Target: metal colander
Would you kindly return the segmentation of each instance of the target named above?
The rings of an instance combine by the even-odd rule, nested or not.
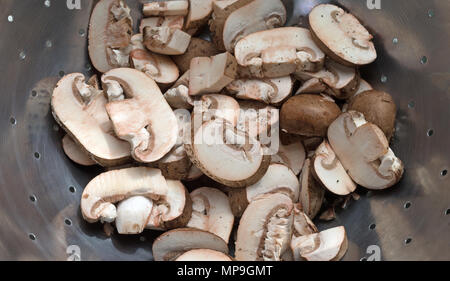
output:
[[[58,128],[51,114],[49,105],[52,87],[64,73],[79,72],[90,75],[95,72],[88,59],[86,38],[90,13],[96,1],[82,0],[80,9],[64,0],[1,0],[0,19],[0,227],[0,260],[64,260],[68,259],[97,260],[151,260],[152,240],[160,233],[149,231],[137,236],[105,236],[101,224],[89,224],[83,221],[79,210],[80,196],[85,185],[103,169],[97,168],[86,168],[75,165],[64,155],[61,145],[62,130]],[[363,193],[360,200],[351,202],[345,210],[338,211],[336,220],[329,223],[319,223],[321,229],[344,224],[348,233],[349,249],[344,260],[373,259],[374,254],[380,253],[383,260],[450,260],[450,176],[447,171],[450,167],[450,87],[449,59],[450,55],[450,0],[381,0],[379,10],[376,1],[358,0],[342,0],[337,3],[355,14],[369,29],[374,36],[379,57],[375,63],[361,69],[362,74],[375,88],[392,94],[398,106],[397,131],[391,147],[404,162],[406,170],[403,180],[395,187],[385,191]],[[315,4],[337,1],[299,0],[291,1],[285,0],[289,16],[289,25],[307,25],[307,15]],[[132,8],[135,21],[140,18],[139,1],[126,0]]]

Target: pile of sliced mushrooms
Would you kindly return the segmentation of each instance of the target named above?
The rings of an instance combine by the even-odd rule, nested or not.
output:
[[[163,232],[153,243],[154,260],[203,261],[265,261],[296,260],[323,261],[339,260],[345,255],[348,245],[346,232],[343,226],[319,232],[312,220],[332,220],[335,216],[334,209],[351,198],[357,200],[356,186],[372,190],[386,189],[396,184],[403,175],[403,165],[388,145],[394,133],[396,105],[388,93],[375,90],[359,76],[358,67],[372,63],[377,57],[371,35],[353,15],[334,5],[324,4],[314,7],[309,15],[309,28],[285,27],[287,18],[286,10],[281,0],[185,0],[151,2],[143,5],[139,34],[134,34],[130,9],[123,0],[100,0],[92,12],[89,29],[89,56],[98,74],[86,79],[82,73],[68,74],[59,81],[52,95],[52,113],[67,134],[61,142],[66,155],[78,165],[101,165],[106,171],[90,181],[81,196],[81,213],[88,223],[100,222],[121,234],[139,234],[146,230]],[[195,37],[207,25],[211,32],[211,41]],[[189,185],[203,178],[209,179],[210,185],[194,189]],[[274,141],[279,143],[275,152],[268,149]],[[262,141],[269,135],[271,142]]]

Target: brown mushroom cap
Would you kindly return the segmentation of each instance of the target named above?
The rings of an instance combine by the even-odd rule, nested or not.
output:
[[[179,228],[164,233],[155,240],[152,247],[152,251],[155,261],[166,261],[173,260],[185,252],[194,249],[209,249],[221,252],[225,254],[229,252],[228,246],[225,241],[216,235],[206,231],[190,228]]]
[[[348,110],[357,111],[363,113],[365,118],[367,121],[376,125],[384,132],[388,140],[391,139],[395,131],[395,126],[396,114],[397,108],[392,96],[385,92],[378,91],[374,90],[369,90],[371,91],[366,91],[354,97],[349,101],[348,106]]]
[[[106,105],[106,109],[113,123],[115,132],[119,138],[129,141],[132,146],[131,152],[134,158],[138,161],[146,163],[154,162],[160,159],[172,149],[176,142],[178,134],[178,128],[177,119],[174,113],[164,98],[156,83],[149,77],[143,73],[137,70],[128,68],[114,69],[103,75],[102,82],[107,85],[109,84],[118,83],[123,89],[128,98],[123,100],[113,101]]]
[[[241,261],[260,261],[264,260],[275,261],[280,260],[281,255],[289,248],[289,242],[291,238],[293,204],[291,199],[283,194],[276,193],[262,195],[250,204],[245,211],[240,221],[237,234],[236,245],[236,260]]]
[[[310,95],[305,94],[292,97],[282,106],[280,116],[280,122],[281,128],[289,133],[312,137],[317,136],[321,137],[326,136],[328,127],[341,113],[341,111],[335,103],[329,99],[318,95]]]
[[[69,135],[65,135],[62,140],[62,146],[65,153],[69,159],[76,163],[80,165],[87,166],[91,166],[96,164],[96,162],[90,158],[88,153],[81,148],[80,145],[76,144],[70,137]]]
[[[363,65],[371,63],[376,59],[377,55],[372,39],[373,37],[355,17],[337,6],[329,4],[321,4],[312,9],[309,15],[309,21],[313,38],[325,53],[333,59],[345,65]]]

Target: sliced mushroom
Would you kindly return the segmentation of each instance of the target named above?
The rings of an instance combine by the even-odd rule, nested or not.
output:
[[[261,195],[263,194],[276,193],[282,193],[289,197],[294,202],[298,202],[299,193],[300,189],[299,182],[296,176],[287,166],[280,164],[271,164],[262,178],[258,182],[243,189],[231,189],[228,193],[233,214],[237,217],[241,216],[249,204]]]
[[[300,181],[300,202],[304,212],[309,218],[314,219],[320,210],[324,199],[325,191],[319,183],[315,179],[313,175],[312,169],[312,164],[310,159],[306,159],[299,179]]]
[[[165,26],[176,29],[183,29],[184,25],[184,16],[167,16],[165,17],[157,17],[143,18],[140,23],[139,32],[143,33],[145,27],[161,27]]]
[[[112,124],[105,109],[107,101],[102,92],[84,83],[84,74],[74,73],[65,76],[59,81],[53,92],[51,103],[53,116],[58,123],[69,135],[78,144],[98,163],[103,166],[114,166],[124,164],[130,160],[130,147],[128,143],[121,140],[114,135]]]
[[[279,116],[279,111],[277,108],[255,101],[239,101],[240,113],[238,122],[236,127],[241,130],[247,132],[250,136],[258,139],[264,146],[269,146],[272,139],[272,137],[276,137],[278,132]]]
[[[167,26],[162,26],[160,27],[144,27],[143,35],[145,47],[151,51],[159,54],[170,55],[180,55],[185,53],[189,45],[191,39],[190,35],[184,32],[179,29]]]
[[[279,261],[283,253],[288,249],[292,231],[293,209],[293,204],[291,199],[284,194],[277,193],[273,194],[266,194],[251,202],[245,211],[240,221],[237,234],[235,255],[237,261]]]
[[[237,101],[233,98],[225,95],[215,94],[211,94],[202,96],[198,101],[194,102],[194,109],[193,113],[194,117],[194,123],[193,128],[195,130],[203,123],[210,120],[217,118],[223,119],[230,123],[233,127],[237,125],[240,117],[240,106]],[[197,123],[195,121],[199,120]]]
[[[294,207],[293,231],[293,236],[295,237],[313,234],[319,232],[317,228],[308,216],[302,211],[301,204],[295,204]]]
[[[113,204],[134,196],[143,196],[150,199],[158,199],[163,196],[166,196],[168,192],[168,186],[166,181],[162,175],[160,170],[151,168],[137,167],[118,170],[114,170],[103,173],[91,180],[85,188],[82,195],[81,202],[81,209],[83,217],[86,221],[93,223],[98,221],[107,222],[112,222],[117,218],[117,213],[115,205]]]
[[[291,95],[293,87],[293,80],[290,75],[285,77],[276,78],[268,79],[243,79],[235,80],[230,84],[226,88],[227,92],[239,99],[243,99],[254,100],[274,105],[280,105]]]
[[[128,68],[121,68],[112,70],[102,76],[102,83],[106,86],[108,97],[118,97],[114,100],[106,105],[107,112],[113,123],[115,131],[118,137],[129,142],[132,146],[131,151],[133,158],[139,162],[148,163],[154,162],[160,159],[172,149],[176,142],[178,133],[178,126],[176,117],[169,105],[167,103],[155,82],[145,74],[137,70]],[[124,98],[126,94],[127,99]]]
[[[187,227],[195,228],[211,232],[222,238],[227,243],[228,243],[231,231],[233,227],[234,219],[228,198],[223,192],[215,188],[203,187],[193,190],[190,195],[193,202],[193,210],[191,220],[188,222]]]
[[[152,251],[155,261],[165,261],[174,260],[186,252],[193,249],[208,249],[217,251],[228,255],[228,247],[225,241],[216,235],[206,231],[190,228],[179,228],[164,233],[155,240],[152,247]]]
[[[328,127],[341,113],[340,109],[334,101],[322,96],[305,94],[303,95],[299,95],[292,97],[282,106],[280,116],[280,123],[281,129],[285,130],[287,133],[296,134],[309,137],[322,137],[326,136]]]
[[[222,119],[215,119],[204,123],[192,136],[191,144],[184,146],[191,160],[204,174],[218,182],[231,187],[244,187],[256,183],[265,173],[270,162],[270,155],[264,155],[262,146],[257,140],[248,136],[248,134],[235,128],[234,126]],[[221,162],[216,160],[221,158]]]
[[[253,77],[261,78],[266,77],[281,77],[289,75],[295,72],[304,71],[316,72],[322,69],[324,63],[325,55],[313,41],[309,30],[298,27],[282,27],[254,33],[247,36],[242,39],[236,44],[235,51],[236,59],[239,65],[246,67]]]
[[[404,170],[402,161],[397,158],[389,147],[388,141],[382,130],[375,125],[366,121],[363,114],[355,111],[350,111],[343,114],[331,124],[328,130],[328,138],[331,146],[344,167],[348,172],[349,176],[358,184],[369,189],[383,189],[391,187],[401,179]]]
[[[303,145],[304,145],[307,157],[307,158],[315,156],[314,155],[316,150],[319,146],[324,140],[324,138],[322,137],[309,137],[311,138],[306,138],[302,140]]]
[[[285,165],[289,167],[293,171],[295,175],[299,175],[299,174],[302,169],[306,156],[305,149],[302,142],[298,141],[288,145],[279,144],[279,148],[278,153],[272,156],[272,163],[280,163]]]
[[[176,81],[179,77],[179,71],[177,67],[170,57],[158,54],[153,53],[144,48],[136,48],[130,52],[130,65],[134,68],[144,73],[154,80],[162,87],[166,87]],[[133,36],[135,40],[142,40],[142,34],[138,34]]]
[[[331,147],[328,142],[329,141],[324,141],[317,149],[315,153],[315,157],[313,159],[313,171],[316,178],[319,181],[331,192],[337,195],[347,195],[355,191],[356,185],[347,173]]]
[[[213,43],[206,40],[200,38],[192,37],[189,45],[185,53],[181,55],[173,56],[172,58],[179,68],[182,74],[190,69],[191,60],[196,57],[211,57],[219,54],[220,52],[218,51]]]
[[[235,79],[237,71],[237,64],[235,59],[230,53],[223,53],[212,57],[196,57],[191,60],[190,69],[190,75],[189,94],[193,96],[208,93],[218,93]]]
[[[180,261],[184,262],[193,261],[221,261],[219,262],[228,261],[232,261],[232,258],[226,254],[225,254],[221,252],[208,249],[195,249],[186,252],[182,254],[175,259],[175,261]]]
[[[389,141],[394,134],[395,130],[395,126],[396,114],[397,110],[396,105],[391,95],[385,92],[370,90],[371,91],[366,91],[356,96],[349,100],[348,105],[348,110],[358,111],[358,112],[362,113],[367,121],[376,125],[383,131]]]
[[[228,52],[233,53],[236,45],[238,41],[247,35],[256,32],[283,26],[286,22],[287,15],[286,14],[286,10],[283,4],[280,0],[273,0],[269,1],[265,0],[255,0],[231,13],[227,18],[224,25],[223,36],[223,40],[225,48]]]
[[[296,73],[296,77],[303,81],[313,80],[313,81],[302,86],[296,94],[308,92],[312,93],[313,89],[320,90],[314,93],[319,94],[323,92],[333,97],[340,99],[347,99],[354,95],[358,89],[360,81],[359,71],[354,67],[345,66],[328,59],[325,63],[325,68],[320,71],[315,73],[302,71]]]
[[[189,95],[189,83],[190,71],[188,70],[181,76],[169,90],[168,89],[164,95],[166,100],[172,108],[179,109],[192,109],[196,98]]]
[[[377,58],[377,54],[372,39],[373,37],[359,21],[353,16],[337,6],[329,4],[321,4],[312,9],[309,15],[309,21],[313,37],[316,42],[328,56],[341,63],[347,65],[364,65],[369,64]]]
[[[305,259],[309,261],[338,261],[344,256],[348,248],[348,242],[344,226],[340,226],[323,231],[322,232],[293,238],[291,243],[291,247],[294,254],[294,260],[300,260]]]
[[[142,233],[146,226],[152,212],[153,205],[153,201],[145,197],[141,196],[134,196],[120,202],[117,207],[117,217],[115,221],[116,227],[119,234],[137,234]]]
[[[356,92],[353,96],[352,98],[354,98],[362,93],[366,92],[367,91],[373,90],[373,88],[368,82],[363,79],[360,79],[360,84]],[[348,100],[347,103],[346,103],[342,106],[342,110],[343,112],[347,112],[348,110]]]
[[[96,162],[90,158],[89,154],[79,145],[74,142],[72,138],[68,135],[65,135],[62,140],[62,147],[65,153],[69,159],[78,164],[84,166],[91,166],[96,164]]]
[[[164,1],[145,3],[143,6],[143,13],[145,17],[154,16],[179,16],[177,15],[185,16],[188,14],[189,6],[189,2],[186,0],[178,0],[174,1]]]
[[[213,41],[216,45],[219,50],[224,51],[226,50],[223,41],[223,36],[224,26],[227,19],[231,13],[244,6],[250,3],[255,0],[213,0],[213,11],[212,18],[209,24],[210,26],[210,30],[212,34]]]
[[[191,218],[192,210],[192,201],[188,192],[184,185],[180,181],[172,180],[167,180],[167,193],[166,195],[154,200],[155,206],[145,228],[160,230],[164,230],[182,227],[186,226]]]
[[[121,0],[101,0],[96,5],[92,13],[89,26],[89,55],[92,63],[97,70],[103,73],[115,68],[128,66],[128,57],[130,40],[132,32],[132,20],[128,6]]]
[[[188,34],[195,34],[199,29],[207,23],[213,10],[212,6],[213,0],[189,0],[190,6],[189,12],[187,16],[185,28]]]
[[[301,86],[294,95],[307,94],[316,94],[324,92],[327,88],[327,86],[318,78],[311,78],[311,79],[304,81]]]

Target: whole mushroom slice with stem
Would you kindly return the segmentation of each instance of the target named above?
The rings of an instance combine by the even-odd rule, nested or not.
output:
[[[77,164],[84,166],[91,166],[97,164],[82,147],[74,142],[72,138],[68,135],[65,135],[62,140],[62,146],[63,150],[69,159],[76,163]]]
[[[309,137],[325,137],[329,126],[342,112],[336,103],[332,99],[328,97],[317,95],[304,94],[291,97],[288,101],[283,104],[280,114],[280,123],[281,129],[288,133]]]
[[[329,144],[326,140],[317,148],[313,161],[313,172],[317,180],[321,182],[325,188],[334,194],[344,196],[349,194],[355,191],[357,186],[356,185],[347,173],[345,169]]]
[[[190,8],[188,14],[186,18],[186,23],[185,28],[187,33],[194,34],[207,23],[210,17],[213,10],[212,4],[215,0],[189,0],[190,4]]]
[[[195,100],[195,97],[189,96],[189,83],[190,71],[188,70],[179,78],[171,88],[164,93],[164,97],[171,107],[177,109],[187,109],[189,110],[193,108]]]
[[[239,223],[235,249],[236,260],[241,261],[279,261],[284,252],[288,249],[292,234],[293,206],[292,200],[284,194],[276,193],[274,194],[266,194],[262,195],[252,202],[250,204],[245,211]]]
[[[348,248],[348,242],[345,227],[341,226],[326,230],[321,232],[303,236],[294,237],[291,242],[291,247],[294,254],[294,258],[296,261],[305,259],[309,261],[338,261],[344,256]]]
[[[225,48],[228,52],[233,53],[236,45],[238,41],[247,35],[256,32],[279,27],[283,26],[286,22],[287,16],[286,10],[281,0],[273,0],[269,1],[265,0],[255,0],[231,13],[227,18],[224,25],[223,34],[223,41]]]
[[[376,125],[383,131],[389,141],[395,133],[395,124],[397,108],[395,102],[390,94],[381,91],[369,90],[351,98],[348,102],[348,106],[347,110],[357,111],[363,114],[367,121]]]
[[[160,159],[172,149],[176,142],[178,134],[178,128],[177,119],[174,113],[164,98],[156,83],[149,77],[145,74],[137,70],[128,68],[119,68],[110,71],[103,75],[102,82],[111,102],[106,105],[106,109],[114,127],[114,130],[119,138],[128,141],[131,145],[131,153],[134,159],[140,162],[147,163],[155,162]]]
[[[192,261],[218,261],[222,262],[227,261],[233,261],[233,259],[228,255],[221,252],[208,249],[194,249],[186,252],[182,254],[175,259],[175,261],[187,262]]]
[[[337,118],[330,126],[328,130],[328,138],[331,146],[339,159],[351,178],[358,184],[366,188],[376,190],[389,188],[397,183],[402,177],[404,170],[403,164],[389,147],[388,141],[385,135],[381,129],[375,125],[366,121],[363,114],[355,111],[348,111]]]
[[[299,181],[295,174],[286,166],[281,164],[271,164],[262,178],[258,182],[243,189],[231,189],[228,193],[233,214],[237,217],[241,217],[241,216],[251,202],[263,194],[276,193],[281,193],[286,195],[294,202],[298,201],[300,189]]]
[[[297,27],[282,27],[258,32],[248,35],[242,39],[236,44],[235,51],[236,60],[240,66],[245,67],[252,76],[258,78],[269,77],[269,78],[286,76],[299,71],[305,71],[316,72],[322,69],[325,59],[325,55],[314,42],[308,29]]]
[[[169,56],[162,55],[153,53],[144,48],[136,48],[131,51],[129,56],[130,62],[130,66],[144,73],[154,80],[161,87],[166,87],[170,85],[176,81],[179,77],[179,71],[176,65]],[[133,36],[135,40],[139,40],[138,36],[142,42],[142,34],[138,34]]]
[[[87,152],[89,156],[102,166],[114,166],[124,164],[130,160],[130,147],[128,143],[117,138],[114,134],[113,127],[105,108],[107,100],[102,92],[84,82],[84,75],[80,73],[74,73],[65,76],[59,81],[53,92],[51,100],[52,114],[59,125],[67,132],[69,136]]]
[[[95,6],[91,16],[89,27],[89,55],[92,63],[98,71],[103,73],[115,68],[129,66],[129,58],[128,60],[130,39],[132,34],[132,28],[133,22],[130,13],[129,7],[121,0],[101,0]]]
[[[173,1],[161,1],[146,3],[143,6],[143,14],[145,17],[158,16],[178,16],[176,15],[187,16],[189,9],[189,4],[188,0],[175,0]]]
[[[302,208],[305,213],[309,218],[314,219],[319,212],[322,206],[324,200],[325,190],[316,180],[313,175],[313,169],[312,164],[310,159],[306,159],[301,174],[299,178],[300,186],[300,194],[299,201],[301,204]]]
[[[211,57],[219,54],[221,52],[216,49],[215,45],[211,42],[200,38],[192,37],[189,45],[185,53],[181,55],[172,56],[173,61],[176,63],[179,68],[181,73],[187,72],[190,68],[191,60],[197,57]]]
[[[306,92],[319,94],[323,92],[337,99],[347,99],[353,96],[359,88],[360,78],[358,70],[354,67],[350,67],[342,65],[329,59],[325,61],[325,68],[315,73],[311,72],[306,72],[302,71],[295,74],[296,77],[303,81],[308,81],[312,79],[312,82],[304,84],[297,92],[296,94],[300,94]],[[318,91],[313,92],[313,88]]]
[[[168,185],[160,170],[156,169],[140,167],[109,171],[101,174],[88,183],[83,192],[81,199],[81,211],[84,219],[91,223],[99,221],[110,223],[116,219],[117,215],[117,210],[114,204],[134,196],[142,196],[152,200],[156,200],[163,196],[166,196],[168,192]]]
[[[143,33],[145,27],[168,27],[182,30],[184,26],[184,16],[167,16],[163,17],[155,17],[143,18],[140,23],[139,30],[140,33]]]
[[[213,11],[211,20],[209,21],[209,25],[212,36],[213,41],[219,50],[224,51],[226,50],[223,40],[223,36],[225,23],[227,19],[230,15],[232,13],[238,9],[250,3],[255,0],[213,0]]]
[[[155,261],[169,261],[174,260],[186,252],[195,249],[208,249],[220,252],[228,255],[229,250],[227,243],[220,237],[212,233],[198,229],[190,228],[178,228],[164,233],[157,238],[155,240],[152,247],[153,256]]]
[[[191,39],[190,35],[177,28],[169,27],[171,26],[152,27],[146,26],[148,27],[144,27],[143,32],[144,44],[146,48],[155,53],[166,55],[180,55],[185,53],[189,45]]]
[[[272,163],[280,163],[285,165],[291,169],[295,175],[299,175],[303,167],[304,162],[306,158],[306,154],[304,146],[300,140],[291,144],[285,145],[280,142],[279,147],[277,154],[272,155]]]
[[[286,76],[284,77],[265,79],[239,79],[234,81],[226,87],[226,91],[231,95],[235,96],[237,99],[254,100],[277,106],[282,104],[292,93],[294,81],[291,76]]]
[[[377,53],[372,41],[373,37],[361,23],[351,14],[346,12],[338,6],[327,4],[321,4],[312,9],[309,15],[309,22],[312,34],[315,41],[328,56],[340,63],[351,66],[356,65],[364,65],[372,63],[377,57]]]
[[[229,53],[223,53],[212,57],[197,57],[192,59],[190,65],[189,94],[192,96],[219,92],[229,84],[236,78],[237,70],[237,66],[236,59]]]
[[[223,119],[215,119],[203,123],[192,135],[191,143],[186,145],[185,148],[192,162],[206,175],[216,181],[230,187],[244,187],[255,183],[265,174],[270,162],[270,155],[264,155],[263,149],[261,145],[256,139],[249,137],[247,133],[237,129],[230,123]],[[216,160],[221,158],[221,162]]]
[[[220,237],[227,243],[228,243],[234,222],[234,217],[231,210],[230,203],[226,194],[219,190],[219,189],[207,187],[202,187],[196,189],[190,193],[191,198],[193,203],[192,208],[192,216],[186,227],[195,228],[211,232]]]

